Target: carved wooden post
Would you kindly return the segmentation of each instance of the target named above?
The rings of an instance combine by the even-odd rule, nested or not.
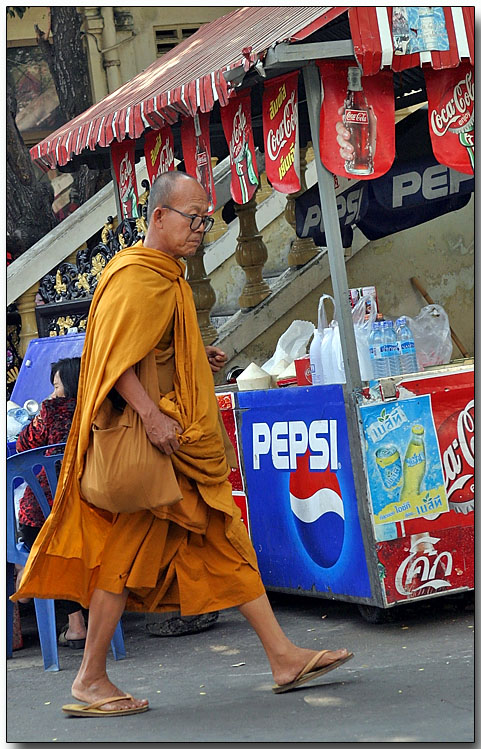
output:
[[[211,230],[205,235],[204,240],[205,245],[213,243],[228,231],[228,226],[224,220],[222,216],[222,207],[216,211],[211,215],[214,219],[214,224]]]
[[[247,278],[243,291],[239,299],[240,309],[249,309],[254,307],[270,295],[269,287],[262,277],[262,270],[268,256],[268,252],[256,225],[256,199],[255,195],[244,205],[234,204],[234,208],[239,220],[239,234],[235,253],[237,262],[244,271]]]
[[[260,186],[256,193],[256,201],[258,205],[272,194],[273,190],[268,181],[266,173],[262,172],[260,175]]]
[[[21,327],[19,347],[19,353],[22,358],[24,357],[30,340],[38,337],[37,322],[35,312],[35,298],[40,285],[38,280],[34,285],[27,290],[16,302],[18,311],[21,317]]]
[[[288,257],[288,266],[302,266],[318,254],[319,250],[311,237],[301,238],[296,235],[292,244]],[[303,194],[307,190],[305,179],[306,163],[306,153],[309,147],[300,147],[300,175],[301,189],[296,193],[287,195],[287,201],[284,213],[286,220],[296,232],[295,203],[295,199]]]
[[[214,224],[211,230],[204,237],[204,245],[211,244],[221,237],[224,234],[228,231],[228,227],[222,216],[223,205],[211,215],[214,219]],[[218,157],[211,156],[212,169],[214,168],[218,161]]]
[[[217,337],[217,332],[210,319],[210,312],[216,300],[216,296],[210,282],[210,278],[206,276],[204,261],[205,250],[202,242],[193,257],[186,258],[187,272],[187,279],[192,289],[200,329],[203,341],[206,345],[212,343]]]

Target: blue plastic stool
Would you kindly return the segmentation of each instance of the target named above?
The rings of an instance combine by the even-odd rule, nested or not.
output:
[[[14,564],[25,566],[30,551],[22,541],[17,541],[14,496],[15,479],[21,478],[30,486],[45,517],[50,513],[50,507],[37,477],[41,466],[45,469],[52,496],[54,496],[57,484],[56,464],[62,462],[64,443],[37,448],[7,457],[7,658],[12,658],[13,630],[13,603],[9,598],[14,592]],[[37,624],[45,671],[59,671],[55,608],[54,599],[34,599]],[[126,655],[121,623],[119,620],[111,644],[112,652],[116,660],[123,659]],[[61,453],[46,456],[44,451],[52,449],[52,447],[61,448]]]

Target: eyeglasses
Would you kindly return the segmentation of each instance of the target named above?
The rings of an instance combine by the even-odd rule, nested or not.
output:
[[[187,214],[179,210],[167,205],[162,205],[162,208],[166,208],[175,212],[191,220],[190,227],[192,231],[196,231],[203,225],[204,227],[203,232],[206,233],[210,231],[214,223],[214,218],[207,216],[201,216],[197,214]]]

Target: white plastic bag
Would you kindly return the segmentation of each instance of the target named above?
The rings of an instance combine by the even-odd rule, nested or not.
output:
[[[307,345],[315,329],[315,327],[312,322],[299,320],[295,320],[281,336],[278,341],[274,355],[266,362],[262,365],[262,369],[270,374],[273,367],[283,359],[286,363],[286,367],[296,359],[306,354]]]
[[[339,329],[338,323],[336,319],[336,307],[334,299],[329,295],[325,294],[319,299],[318,314],[318,326],[314,341],[310,351],[312,355],[311,360],[311,371],[313,362],[317,372],[322,371],[322,381],[316,384],[326,384],[345,383],[345,377]],[[327,299],[331,300],[334,306],[334,315],[332,321],[328,324],[324,306]]]
[[[352,311],[352,316],[356,342],[361,378],[363,380],[369,380],[373,379],[373,373],[369,350],[369,337],[372,330],[372,324],[376,320],[377,310],[376,300],[374,295],[367,295],[359,298]],[[368,316],[366,320],[366,313]]]
[[[414,337],[417,358],[420,368],[445,364],[450,362],[452,354],[452,341],[448,316],[443,307],[438,304],[431,304],[422,308],[419,314],[413,318],[406,317],[410,329]]]

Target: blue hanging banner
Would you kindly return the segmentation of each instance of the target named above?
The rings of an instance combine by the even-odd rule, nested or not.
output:
[[[337,196],[338,211],[343,247],[349,247],[352,242],[353,227],[357,226],[369,240],[378,239],[420,224],[466,206],[474,189],[474,177],[451,169],[437,162],[433,156],[427,155],[413,162],[397,161],[386,175],[368,182],[357,182]],[[326,246],[318,188],[316,183],[296,200],[296,230],[299,237],[311,237],[318,246]]]

